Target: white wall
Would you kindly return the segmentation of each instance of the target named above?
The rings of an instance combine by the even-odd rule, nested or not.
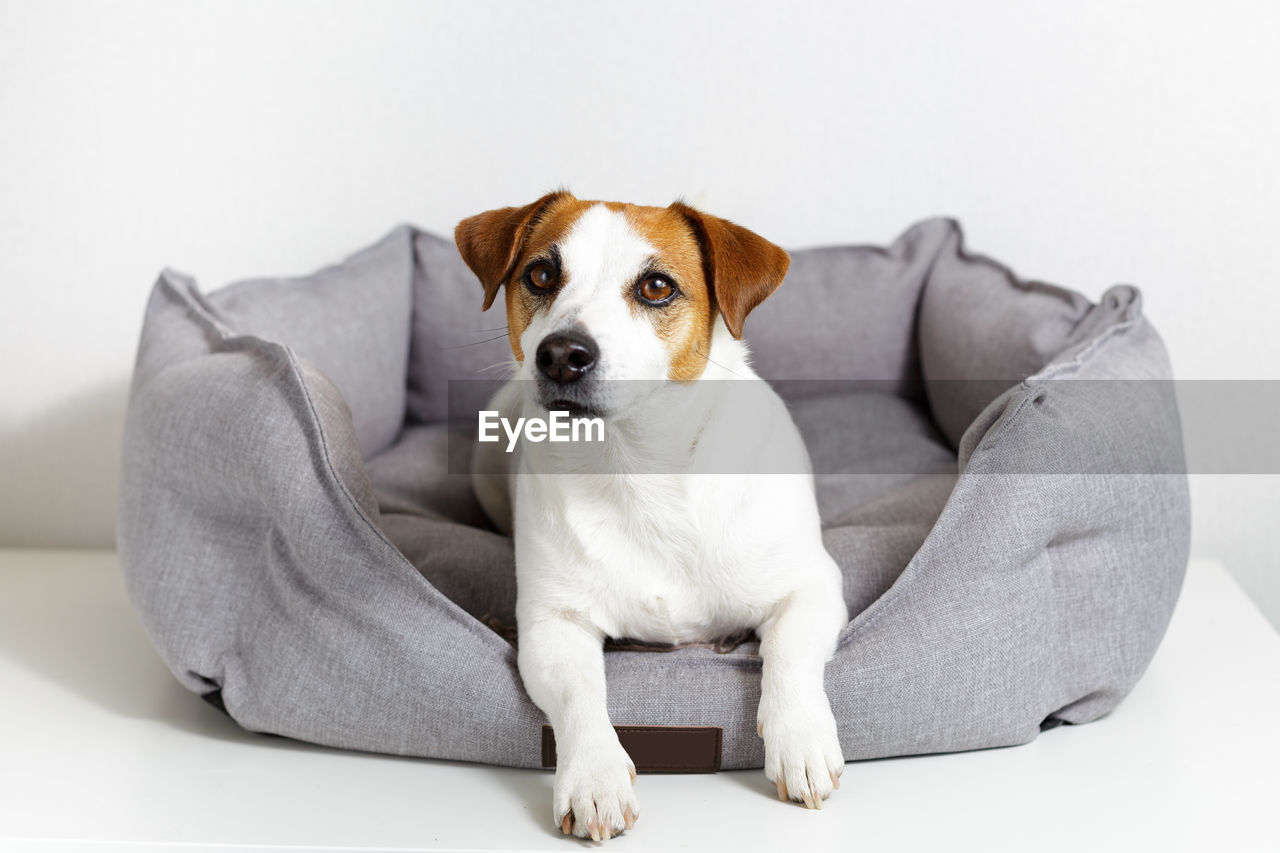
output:
[[[942,212],[962,219],[973,246],[1028,274],[1097,294],[1116,280],[1140,284],[1183,378],[1280,378],[1280,239],[1280,3],[1159,2],[763,4],[641,3],[25,3],[0,3],[0,544],[110,545],[124,397],[144,300],[158,269],[167,264],[192,272],[208,287],[251,274],[308,272],[408,220],[445,233],[464,215],[567,184],[581,195],[663,204],[680,195],[788,245],[885,241],[914,220]],[[1223,558],[1280,625],[1280,487],[1274,477],[1205,477],[1195,482],[1196,550]]]

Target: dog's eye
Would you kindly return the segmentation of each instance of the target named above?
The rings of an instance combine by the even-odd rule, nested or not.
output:
[[[531,266],[527,274],[527,279],[532,287],[537,290],[549,290],[557,285],[558,275],[555,266],[548,262],[544,261]]]
[[[654,274],[645,277],[640,283],[637,289],[637,294],[639,298],[646,302],[654,304],[663,304],[671,299],[676,292],[675,287],[671,281],[663,276]]]

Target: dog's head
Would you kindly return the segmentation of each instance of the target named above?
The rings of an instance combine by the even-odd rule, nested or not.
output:
[[[461,221],[454,234],[461,256],[483,284],[486,311],[504,286],[509,340],[520,369],[517,378],[531,381],[539,404],[551,408],[610,415],[626,404],[616,380],[696,380],[704,374],[719,319],[735,339],[741,338],[745,317],[781,284],[790,262],[787,252],[746,229],[678,202],[664,208],[580,200],[561,190],[527,205],[488,211]]]

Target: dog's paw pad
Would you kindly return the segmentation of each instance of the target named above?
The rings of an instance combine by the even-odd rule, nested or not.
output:
[[[634,766],[620,745],[584,750],[557,768],[554,790],[554,819],[563,833],[602,842],[634,827],[639,815],[639,808],[633,785],[635,774]]]

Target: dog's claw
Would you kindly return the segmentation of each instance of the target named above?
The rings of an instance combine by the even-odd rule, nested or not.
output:
[[[564,813],[560,825],[563,834],[568,835],[572,835],[573,831],[574,821],[572,811]]]
[[[633,765],[628,767],[630,779],[633,785],[636,780],[637,776],[637,772]]]
[[[599,824],[594,821],[588,822],[588,831],[593,841],[597,842],[601,841],[600,828]]]
[[[624,808],[623,813],[624,821],[626,829],[631,830],[634,826],[637,818],[628,805],[628,807]]]
[[[757,727],[757,735],[763,738],[763,724],[760,722],[758,722]]]
[[[840,775],[834,772],[830,772],[831,779],[834,789],[838,789],[840,786]]]
[[[775,781],[778,798],[785,803],[789,799],[785,782],[781,777]]]

